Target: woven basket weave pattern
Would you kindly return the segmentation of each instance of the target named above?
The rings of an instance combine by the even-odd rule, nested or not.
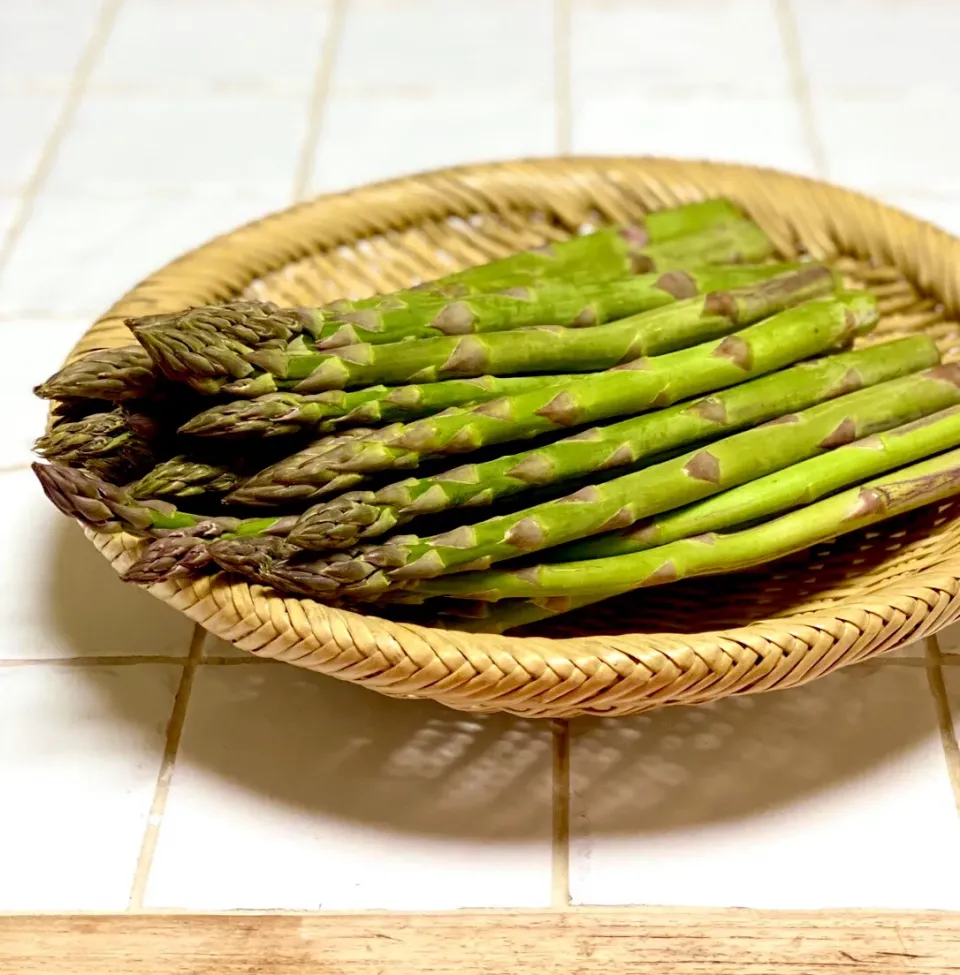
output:
[[[150,587],[151,592],[221,637],[251,651],[371,687],[387,695],[435,698],[455,708],[553,717],[629,714],[669,704],[703,702],[734,693],[789,687],[936,631],[960,615],[960,504],[924,509],[870,533],[857,533],[759,572],[683,583],[612,601],[579,617],[561,618],[533,636],[471,635],[397,624],[279,595],[220,575]],[[738,166],[664,160],[608,158],[517,162],[440,171],[309,202],[229,234],[173,262],[127,294],[84,335],[73,354],[131,342],[124,318],[215,302],[242,295],[291,304],[310,304],[392,290],[611,221],[624,222],[653,210],[722,194],[741,205],[769,233],[785,260],[803,253],[830,262],[880,296],[883,319],[871,341],[924,330],[935,338],[947,360],[960,355],[960,240],[858,194],[793,176]],[[119,572],[135,559],[144,542],[130,536],[87,533]]]

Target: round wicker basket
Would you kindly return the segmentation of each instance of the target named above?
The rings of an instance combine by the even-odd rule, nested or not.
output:
[[[393,697],[434,698],[454,708],[550,717],[584,714],[624,715],[670,704],[704,702],[728,695],[790,687],[937,631],[960,614],[960,503],[915,512],[872,532],[857,533],[759,572],[676,584],[621,598],[526,636],[477,635],[399,624],[296,599],[220,574],[149,590],[208,630],[253,653],[359,683]],[[580,158],[514,162],[447,169],[314,200],[239,229],[176,260],[127,293],[83,336],[73,355],[130,342],[124,318],[248,295],[289,304],[309,304],[389,290],[570,234],[584,226],[635,218],[647,211],[719,194],[738,202],[765,228],[787,259],[803,251],[830,262],[880,295],[884,317],[876,338],[924,329],[934,336],[948,359],[960,350],[960,239],[858,194],[807,179],[749,167],[645,158]],[[90,533],[91,540],[120,572],[133,561],[142,543],[132,536]]]

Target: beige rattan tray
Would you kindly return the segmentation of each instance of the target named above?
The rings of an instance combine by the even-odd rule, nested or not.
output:
[[[454,708],[559,717],[581,714],[628,714],[669,704],[703,702],[731,694],[793,686],[938,630],[960,614],[960,502],[916,512],[869,533],[858,533],[759,572],[661,587],[610,602],[531,636],[472,635],[394,623],[280,595],[221,574],[149,590],[212,632],[251,652],[359,683],[390,696],[434,698]],[[831,262],[881,295],[884,316],[878,336],[926,329],[949,358],[960,350],[960,240],[865,197],[799,177],[739,166],[640,158],[583,158],[503,163],[444,170],[317,199],[237,230],[171,263],[125,295],[82,339],[73,354],[130,342],[123,318],[248,295],[290,304],[314,303],[395,288],[574,233],[581,226],[635,218],[650,210],[722,194],[742,205],[771,235],[786,258],[803,251]],[[119,572],[131,563],[142,543],[130,536],[92,533],[88,536]]]

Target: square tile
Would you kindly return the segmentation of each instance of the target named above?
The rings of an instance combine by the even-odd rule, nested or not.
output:
[[[951,93],[902,91],[885,97],[848,97],[816,96],[813,101],[815,118],[826,156],[828,178],[835,182],[869,191],[922,194],[960,199],[960,171],[956,165],[960,155],[960,128],[944,122],[956,116],[956,95]]]
[[[853,666],[801,688],[722,701],[699,708],[674,708],[637,717],[575,724],[571,760],[573,798],[571,886],[575,904],[629,904],[806,909],[846,908],[959,909],[960,893],[953,879],[960,864],[960,828],[925,668],[885,663]]]
[[[208,632],[204,636],[204,642],[202,651],[204,659],[217,658],[228,658],[253,662],[268,662],[263,658],[259,658],[248,651],[242,650],[230,643],[215,636]]]
[[[55,124],[63,98],[61,94],[13,93],[0,91],[0,129],[3,133],[3,147],[0,153],[0,194],[14,195],[23,190],[30,180],[40,160],[44,147]]]
[[[960,655],[960,623],[954,623],[954,624],[940,631],[936,636],[941,653],[952,655]]]
[[[17,197],[0,195],[0,242],[2,242],[12,226],[16,218],[20,208],[20,202]]]
[[[525,0],[521,4],[497,0],[476,3],[453,0],[351,0],[338,53],[333,83],[334,94],[431,99],[447,97],[509,96],[508,102],[501,102],[501,112],[507,117],[513,110],[512,99],[520,93],[524,100],[550,99],[554,90],[553,6],[551,0]]]
[[[389,700],[371,691],[275,662],[252,666],[205,666],[197,674],[145,900],[147,906],[209,910],[237,908],[337,909],[378,908],[413,910],[506,906],[542,907],[550,903],[551,745],[548,723],[459,714],[429,702]]]
[[[190,96],[149,92],[88,92],[61,145],[46,189],[57,194],[95,194],[105,196],[152,196],[188,192],[223,197],[240,195],[288,199],[306,129],[309,99],[307,94],[288,95],[264,93],[197,93]]]
[[[311,91],[329,21],[330,3],[322,1],[310,3],[263,3],[258,0],[200,0],[194,3],[165,0],[126,0],[91,78],[91,88],[121,86],[170,91],[223,87],[300,92]]]
[[[32,447],[35,440],[43,431],[47,420],[48,404],[32,394],[33,387],[46,379],[59,368],[89,323],[85,320],[55,320],[10,319],[0,321],[0,336],[8,353],[0,359],[0,405],[6,419],[0,427],[0,470],[26,466],[33,460]]]
[[[121,667],[41,667],[0,668],[0,772],[4,796],[0,816],[0,910],[79,910],[118,911],[126,908],[162,758],[166,731],[181,668],[162,665],[134,665]]]
[[[84,48],[90,39],[102,8],[101,0],[4,0],[0,5],[0,86],[17,88],[36,87],[54,89],[67,87]]]
[[[935,89],[958,91],[960,78],[956,69],[956,41],[960,34],[960,7],[942,0],[833,0],[803,0],[793,4],[805,72],[813,90],[838,94],[900,94],[905,90],[927,91]]]
[[[947,665],[943,667],[943,672],[945,687],[947,692],[948,702],[952,718],[953,729],[955,738],[960,741],[960,667],[956,666],[954,661],[949,661]],[[960,774],[960,769],[955,770]]]
[[[671,0],[573,0],[571,15],[571,68],[574,90],[580,95],[607,95],[621,90],[677,93],[708,92],[716,97],[789,95],[790,75],[772,0]]]
[[[508,112],[501,97],[447,97],[424,99],[343,97],[335,97],[328,106],[317,149],[312,184],[314,191],[331,191],[437,167],[503,158],[552,154],[555,146],[555,110],[552,101],[537,102],[521,97],[512,97]],[[432,132],[428,139],[421,136],[428,129]]]
[[[926,663],[927,655],[926,640],[921,639],[896,648],[884,654],[878,659],[883,662],[899,660],[908,660]]]
[[[0,607],[0,659],[55,659],[68,657],[131,655],[158,655],[181,656],[188,652],[193,625],[187,618],[139,588],[122,583],[105,558],[97,552],[76,524],[59,513],[46,498],[31,470],[0,473],[0,500],[7,515],[4,557],[0,562],[0,589],[5,595]]]
[[[271,203],[252,199],[163,198],[152,196],[124,199],[92,198],[67,198],[46,194],[39,199],[7,265],[0,272],[0,315],[22,314],[96,317],[141,280],[184,252],[269,212]]]
[[[573,104],[572,133],[573,152],[584,154],[639,154],[673,156],[757,164],[806,173],[812,172],[813,163],[805,137],[798,109],[792,100],[777,98],[744,98],[697,94],[686,97],[656,96],[626,91],[617,94],[599,95],[575,93]]]

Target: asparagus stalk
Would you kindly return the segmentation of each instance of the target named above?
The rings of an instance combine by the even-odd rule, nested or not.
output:
[[[222,389],[236,395],[248,395],[252,388],[262,392],[266,384],[307,393],[367,385],[433,382],[449,378],[547,372],[568,369],[582,373],[607,368],[643,355],[660,354],[730,332],[737,322],[746,323],[806,299],[828,294],[835,282],[829,269],[816,265],[748,287],[711,293],[589,329],[540,327],[505,333],[445,337],[379,345],[353,345],[327,353],[315,352],[299,338],[283,347],[264,348],[247,355],[236,341],[217,344],[211,335],[193,338],[177,330],[137,329],[137,336],[167,375],[191,381],[195,376],[206,391]],[[238,385],[229,383],[230,374],[244,381]]]
[[[549,552],[551,561],[572,561],[629,554],[700,534],[741,526],[817,500],[839,489],[954,447],[960,444],[960,409],[952,406],[888,431],[874,434],[823,456],[813,458],[688,506],[662,514],[628,530],[560,547]],[[936,371],[950,374],[960,387],[960,364],[941,366]]]
[[[282,538],[295,521],[296,515],[275,518],[257,519],[245,519],[236,532],[224,530],[219,524],[180,532],[170,532],[152,541],[137,560],[122,573],[124,581],[145,585],[152,585],[173,577],[194,574],[214,564],[211,554],[211,541],[218,539],[242,538],[247,536],[259,538]],[[275,550],[286,554],[288,549]],[[255,522],[263,522],[261,527]]]
[[[458,467],[433,476],[402,480],[378,490],[349,493],[311,508],[301,516],[290,537],[293,544],[312,550],[347,548],[380,535],[419,516],[464,506],[477,507],[535,487],[625,466],[693,442],[714,438],[855,390],[914,372],[940,361],[934,342],[925,336],[915,336],[805,363],[697,400],[602,427],[596,427],[536,449]]]
[[[229,464],[205,460],[184,455],[178,455],[157,464],[130,487],[131,497],[140,500],[154,498],[179,498],[227,494],[242,483],[243,475]]]
[[[551,501],[428,538],[398,537],[349,561],[323,566],[314,562],[302,567],[297,562],[275,567],[272,578],[302,589],[322,575],[321,592],[330,591],[330,581],[343,584],[343,594],[377,592],[392,585],[489,565],[599,533],[625,528],[643,518],[705,498],[854,440],[960,402],[960,369],[937,369],[892,380],[780,418],[622,477],[587,487],[558,501]]]
[[[534,326],[589,327],[644,312],[709,291],[743,287],[797,269],[797,264],[771,264],[767,265],[719,265],[634,276],[610,281],[598,281],[592,278],[581,283],[546,281],[538,285],[513,287],[506,290],[457,299],[414,293],[405,298],[391,297],[367,301],[368,308],[343,312],[344,302],[331,306],[321,327],[307,327],[316,348],[322,351],[360,343],[381,344],[446,335],[505,331]]]
[[[960,441],[960,409],[954,407],[837,449],[833,453],[810,459],[698,503],[656,517],[634,531],[600,537],[550,550],[550,563],[614,557],[655,548],[683,539],[756,523],[772,515],[811,504],[838,490],[955,447]],[[443,614],[459,617],[453,627],[473,631],[500,633],[578,609],[601,600],[596,595],[534,599],[509,599],[495,604],[451,601],[443,606]],[[619,594],[611,591],[606,598]]]
[[[361,474],[416,466],[424,457],[476,450],[483,446],[522,439],[616,416],[664,406],[769,373],[842,344],[859,331],[869,330],[877,316],[875,300],[866,293],[857,292],[811,302],[760,322],[726,338],[656,358],[635,360],[624,367],[584,378],[575,386],[558,392],[552,388],[509,396],[466,410],[450,410],[444,415],[406,425],[399,424],[330,451],[305,451],[294,454],[256,474],[228,496],[230,503],[250,505],[277,505],[291,499],[307,500],[330,492],[329,485],[337,474]]]
[[[509,598],[544,598],[604,599],[616,594],[693,577],[738,571],[767,563],[839,536],[950,497],[960,492],[960,449],[956,449],[902,469],[751,528],[727,534],[709,533],[632,554],[602,559],[536,566],[512,571],[500,570],[455,575],[422,583],[419,588],[426,595],[444,595],[489,600]]]
[[[100,531],[109,533],[124,532],[137,535],[169,537],[168,533],[193,533],[196,538],[210,538],[225,534],[234,537],[284,535],[295,522],[296,516],[239,519],[234,517],[201,515],[181,511],[172,504],[157,499],[139,500],[133,497],[128,490],[108,483],[87,471],[71,468],[59,463],[35,463],[32,467],[49,499],[64,514]]]
[[[379,346],[353,346],[328,354],[262,361],[266,370],[281,380],[298,381],[298,389],[306,393],[380,382],[395,383],[436,380],[461,375],[534,373],[565,369],[586,373],[608,368],[639,357],[667,353],[710,338],[728,334],[738,324],[746,324],[805,300],[825,295],[833,289],[834,279],[829,269],[815,265],[756,285],[710,293],[586,330],[542,328],[483,336],[450,337]]]
[[[310,396],[289,392],[272,393],[250,400],[237,400],[208,409],[194,417],[179,429],[186,435],[240,438],[286,436],[308,432],[325,433],[338,426],[353,423],[368,424],[431,415],[456,406],[473,405],[518,392],[565,384],[575,380],[572,376],[485,377],[397,387],[375,386],[349,392],[333,391]]]
[[[122,410],[116,409],[108,413],[93,413],[76,420],[59,423],[48,433],[37,439],[34,450],[48,460],[55,460],[66,465],[84,468],[106,479],[123,482],[142,472],[156,461],[149,440],[128,426],[126,414]]]
[[[110,484],[86,471],[69,468],[59,463],[34,464],[33,468],[47,496],[62,513],[100,531],[114,533],[121,531],[141,536],[153,536],[155,540],[144,553],[124,574],[124,580],[144,584],[153,584],[175,575],[195,572],[211,563],[209,544],[212,539],[253,537],[275,539],[284,537],[296,521],[297,515],[262,518],[245,518],[199,515],[179,510],[172,504],[154,499],[139,502],[126,490]]]
[[[225,387],[236,395],[258,395],[281,388],[271,377],[279,361],[294,359],[304,366],[304,360],[319,357],[310,329],[323,328],[309,309],[281,309],[273,305],[254,302],[239,302],[180,313],[131,319],[127,323],[163,373],[176,381],[186,381],[203,394],[213,393]],[[764,258],[772,252],[770,242],[760,230],[745,220],[706,228],[702,233],[651,245],[645,232],[611,229],[559,245],[565,255],[558,261],[547,252],[526,255],[537,267],[552,267],[551,274],[565,268],[595,283],[609,281],[633,270],[654,270],[657,266],[674,267]],[[398,324],[409,316],[408,301],[416,308],[431,300],[429,295],[398,292],[384,298],[366,299],[367,307],[346,312],[340,302],[338,310],[320,314],[338,315],[337,331],[345,314],[359,315],[390,311],[389,305],[402,300],[404,307],[391,309]],[[509,284],[514,287],[533,282],[514,273]],[[513,255],[511,266],[519,270],[525,255]],[[444,308],[434,304],[433,314],[441,314]],[[462,278],[455,291],[465,287]]]
[[[188,349],[198,349],[220,369],[215,375],[234,376],[237,368],[235,357],[256,365],[258,352],[285,350],[299,336],[298,353],[329,350],[358,343],[381,344],[440,336],[504,331],[533,326],[588,327],[653,309],[708,291],[747,286],[796,269],[796,264],[711,267],[581,283],[547,281],[538,285],[455,299],[424,292],[402,292],[355,301],[339,301],[321,308],[280,308],[268,302],[242,301],[129,320],[128,324],[148,347],[159,342],[171,344],[186,357]]]
[[[86,471],[67,467],[58,463],[35,463],[31,466],[50,501],[63,513],[101,531],[113,533],[123,531],[139,534],[195,528],[210,519],[204,516],[197,516],[178,511],[173,505],[158,500],[136,501],[127,490],[115,486]],[[237,519],[229,519],[231,526]]]
[[[115,349],[101,350],[77,359],[65,366],[45,382],[35,387],[34,393],[41,398],[62,400],[75,399],[100,399],[118,402],[147,396],[156,393],[162,382],[162,378],[146,351],[137,345]]]
[[[509,256],[503,259],[463,270],[423,284],[413,290],[424,290],[459,298],[469,293],[489,292],[548,280],[567,280],[586,271],[591,280],[611,280],[626,274],[655,270],[649,255],[642,252],[650,244],[657,245],[744,221],[741,212],[727,200],[714,199],[647,214],[642,221],[626,227],[612,227]],[[772,246],[767,242],[745,257],[735,253],[726,261],[760,260],[772,253]],[[723,258],[715,258],[710,263],[725,263]],[[686,265],[697,263],[687,259]]]

